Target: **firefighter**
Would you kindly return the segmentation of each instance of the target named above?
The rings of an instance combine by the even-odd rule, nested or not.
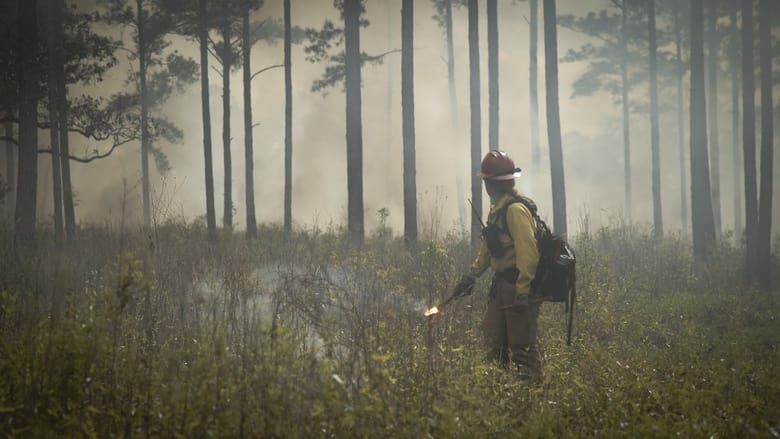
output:
[[[489,267],[494,271],[487,308],[482,324],[488,359],[507,369],[510,364],[524,378],[540,382],[542,376],[542,359],[537,340],[537,325],[540,303],[531,299],[531,286],[540,257],[536,239],[536,225],[533,215],[523,203],[515,202],[521,195],[515,190],[515,178],[520,177],[521,171],[504,151],[494,150],[486,154],[477,175],[483,179],[491,205],[478,255],[468,271],[455,286],[454,293],[458,295],[470,294],[476,281]],[[533,205],[531,199],[525,198],[526,202]]]

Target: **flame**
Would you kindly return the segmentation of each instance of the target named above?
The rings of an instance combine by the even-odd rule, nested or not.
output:
[[[424,316],[428,317],[439,313],[441,311],[435,306],[432,307],[428,309],[424,312]]]

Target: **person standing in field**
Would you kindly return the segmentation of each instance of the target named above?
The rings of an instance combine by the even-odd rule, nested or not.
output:
[[[521,171],[504,151],[492,150],[484,156],[478,176],[482,178],[491,203],[490,211],[478,255],[467,272],[454,287],[454,295],[470,295],[477,279],[490,267],[494,272],[490,289],[487,308],[482,324],[488,359],[506,368],[512,365],[522,378],[537,381],[542,379],[542,358],[537,340],[538,332],[537,322],[541,302],[531,299],[531,287],[540,257],[536,238],[537,224],[530,209],[537,210],[533,201],[520,195],[515,188],[515,179],[521,175]]]

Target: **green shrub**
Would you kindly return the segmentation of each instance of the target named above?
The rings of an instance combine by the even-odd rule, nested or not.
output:
[[[489,279],[481,278],[473,295],[451,304],[433,323],[421,317],[424,307],[442,300],[473,257],[466,238],[454,232],[439,241],[420,242],[413,251],[386,231],[369,237],[360,249],[351,245],[341,230],[301,230],[287,238],[279,227],[261,227],[255,242],[225,233],[214,248],[203,242],[203,226],[180,221],[161,224],[153,234],[107,228],[82,229],[79,240],[65,251],[41,242],[36,252],[17,254],[6,238],[0,245],[0,331],[0,435],[7,437],[495,437],[667,437],[745,437],[777,435],[780,416],[780,387],[777,383],[780,337],[775,293],[757,293],[741,287],[741,249],[721,242],[707,268],[695,267],[686,236],[669,236],[657,243],[649,233],[627,226],[587,230],[574,239],[579,261],[579,290],[573,346],[566,347],[562,306],[545,304],[539,321],[546,373],[542,384],[527,384],[512,373],[483,362],[479,330]]]

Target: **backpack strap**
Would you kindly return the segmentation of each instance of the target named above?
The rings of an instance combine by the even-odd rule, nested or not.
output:
[[[549,233],[549,229],[544,221],[539,216],[537,212],[537,207],[533,201],[523,196],[517,195],[498,212],[497,218],[503,218],[503,227],[497,222],[497,226],[502,233],[505,233],[511,236],[506,219],[507,211],[510,206],[515,203],[521,203],[530,212],[535,223],[535,236],[538,246],[541,237],[545,231]]]

